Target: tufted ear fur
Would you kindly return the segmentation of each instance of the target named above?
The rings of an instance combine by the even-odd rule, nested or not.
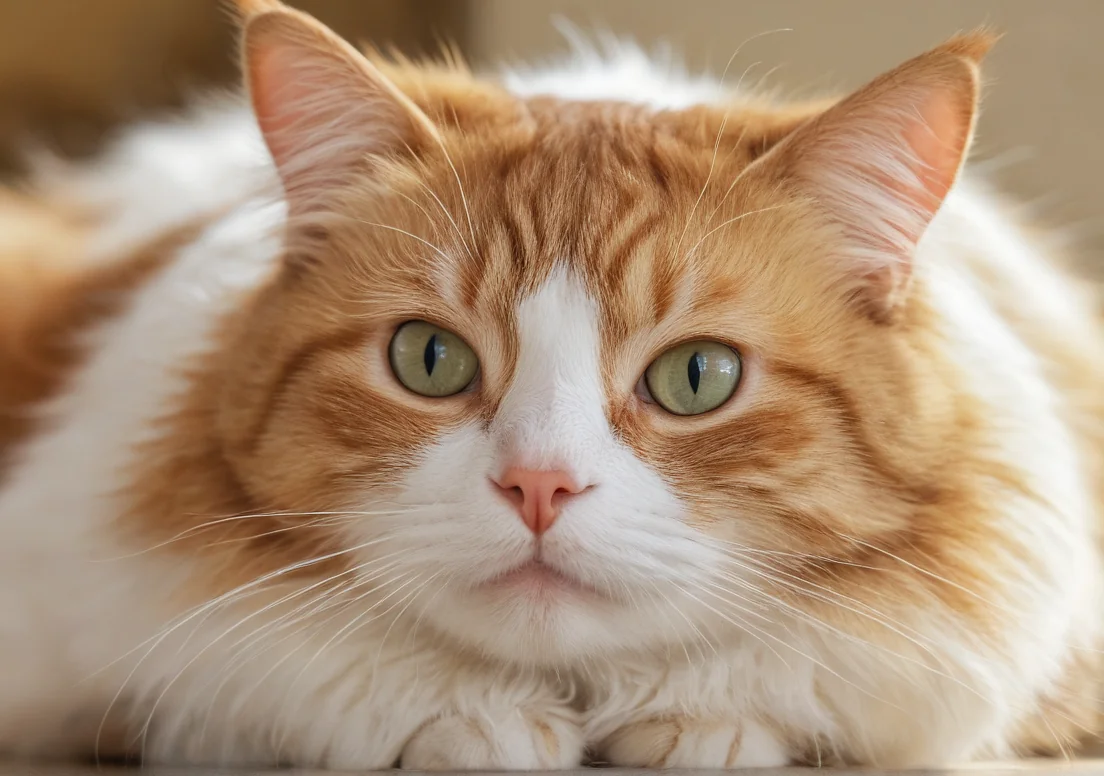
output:
[[[318,21],[275,0],[237,0],[243,20],[243,68],[254,112],[278,171],[293,215],[314,210],[326,192],[352,172],[362,173],[383,158],[412,151],[437,137],[432,122],[373,65],[367,58]]]
[[[954,183],[965,160],[975,124],[979,87],[979,63],[996,39],[984,30],[959,36],[877,78],[795,131],[759,162],[757,173],[783,177],[816,203],[839,228],[844,242],[840,255],[868,310],[878,315],[888,315],[907,289],[915,247]]]

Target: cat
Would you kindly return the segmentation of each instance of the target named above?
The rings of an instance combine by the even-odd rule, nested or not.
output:
[[[911,766],[1064,751],[1097,729],[1104,340],[1092,296],[1010,206],[962,171],[974,130],[987,31],[958,35],[838,100],[784,104],[650,68],[632,52],[550,71],[478,77],[460,65],[396,62],[357,51],[314,19],[273,0],[240,1],[246,98],[219,99],[178,120],[131,128],[95,162],[52,166],[4,202],[0,217],[21,228],[3,243],[0,332],[0,750],[12,757],[140,757],[146,762],[434,769],[563,769],[594,761],[622,766],[723,768],[811,764]]]

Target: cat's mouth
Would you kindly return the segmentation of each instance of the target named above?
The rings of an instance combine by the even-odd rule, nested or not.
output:
[[[535,597],[561,596],[566,595],[593,597],[606,597],[592,587],[544,562],[538,558],[533,558],[510,570],[496,576],[483,585],[486,589],[520,595]]]

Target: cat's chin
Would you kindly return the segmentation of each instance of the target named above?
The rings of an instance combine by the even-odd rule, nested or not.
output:
[[[651,640],[662,633],[655,626],[657,612],[648,613],[549,566],[535,562],[528,562],[474,586],[454,588],[437,597],[424,616],[439,630],[472,650],[510,662],[543,667],[561,667],[573,664],[583,657],[648,647]]]

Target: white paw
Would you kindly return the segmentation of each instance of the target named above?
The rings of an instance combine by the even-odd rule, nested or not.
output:
[[[436,719],[419,730],[406,745],[402,753],[401,764],[404,769],[432,771],[447,770],[551,770],[578,767],[583,759],[584,745],[580,726],[567,715],[551,714],[531,714],[517,709],[499,718],[451,715]]]
[[[602,744],[601,755],[613,765],[625,767],[714,769],[776,767],[787,765],[790,760],[784,747],[768,729],[753,720],[740,723],[706,721],[682,716],[634,723],[617,731]]]

